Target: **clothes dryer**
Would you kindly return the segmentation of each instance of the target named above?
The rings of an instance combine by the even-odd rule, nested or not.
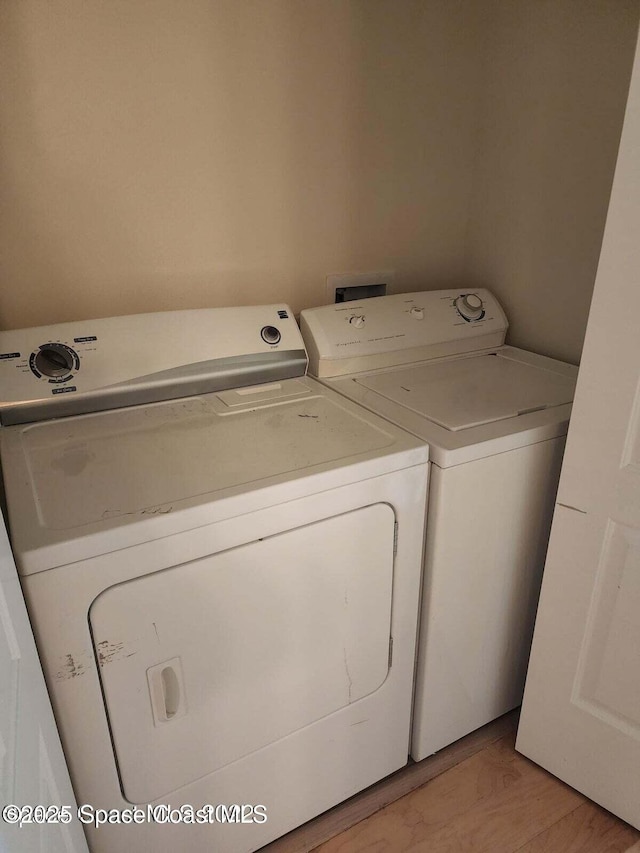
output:
[[[577,369],[571,365],[504,345],[508,321],[494,296],[484,288],[470,292],[451,290],[393,295],[305,310],[300,316],[301,329],[310,357],[309,372],[333,389],[422,438],[430,447],[431,475],[411,756],[418,761],[520,704],[536,608]]]
[[[93,853],[136,851],[252,851],[402,766],[407,761],[429,451],[424,443],[304,375],[307,359],[298,328],[287,305],[154,314],[89,321],[0,334],[1,451],[12,543],[85,830]]]

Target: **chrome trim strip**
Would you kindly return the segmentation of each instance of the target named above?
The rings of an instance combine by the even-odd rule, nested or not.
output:
[[[0,404],[0,424],[6,426],[157,402],[304,376],[308,360],[304,349],[227,357],[196,363],[133,379],[116,385],[90,391],[16,403]]]

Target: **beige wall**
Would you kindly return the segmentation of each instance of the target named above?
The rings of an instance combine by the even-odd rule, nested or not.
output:
[[[417,288],[426,281],[460,281],[475,138],[480,23],[475,0],[424,2],[382,0],[5,0],[0,6],[0,71],[7,96],[1,107],[3,170],[0,180],[0,327],[9,328],[86,317],[188,307],[287,301],[295,310],[325,301],[325,276],[346,271],[396,269],[398,289]]]
[[[482,90],[481,118],[467,245],[467,270],[470,281],[491,287],[503,303],[510,322],[509,343],[575,362],[579,361],[598,261],[636,41],[640,3],[632,0],[506,0],[494,4]]]
[[[638,0],[257,0],[4,0],[0,5],[0,140],[0,329],[82,318],[175,308],[286,301],[296,310],[325,301],[325,277],[332,272],[395,269],[397,291],[452,286],[468,281],[493,286],[512,319],[512,342],[573,359],[578,358],[595,270],[635,38]]]

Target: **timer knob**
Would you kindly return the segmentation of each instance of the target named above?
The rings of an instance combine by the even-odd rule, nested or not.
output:
[[[35,357],[33,364],[38,371],[43,375],[56,378],[63,377],[72,371],[74,364],[74,354],[72,350],[66,346],[55,343],[50,343],[41,346]]]
[[[420,320],[424,319],[424,309],[419,307],[412,307],[408,313],[415,319]]]
[[[349,323],[356,328],[362,328],[365,323],[365,315],[352,315],[349,319]]]
[[[464,319],[469,320],[477,320],[481,318],[483,314],[483,301],[478,295],[473,293],[459,296],[455,301],[455,307]]]

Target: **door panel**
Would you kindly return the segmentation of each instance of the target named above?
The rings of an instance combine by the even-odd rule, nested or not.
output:
[[[640,738],[640,679],[628,677],[637,670],[640,640],[640,531],[609,520],[604,537],[604,545],[595,580],[594,593],[587,617],[587,623],[572,700],[585,710],[628,733],[636,739]]]
[[[603,612],[598,604],[598,567],[601,581],[613,570],[613,578],[621,572],[615,567],[624,554],[603,548],[608,523],[595,520],[583,513],[557,505],[554,517],[516,746],[519,751],[606,808],[634,825],[639,824],[640,782],[640,738],[636,723],[626,717],[625,683],[635,691],[637,664],[615,683],[615,673],[608,673],[606,686],[597,679],[603,671],[602,660],[608,644],[614,645],[607,634],[607,617],[600,615],[604,628],[605,640],[596,641],[598,615]],[[613,589],[618,583],[612,578]]]
[[[125,798],[134,803],[148,803],[346,707],[380,688],[388,674],[393,574],[394,511],[386,504],[376,504],[115,586],[100,595],[90,609],[90,623]]]

